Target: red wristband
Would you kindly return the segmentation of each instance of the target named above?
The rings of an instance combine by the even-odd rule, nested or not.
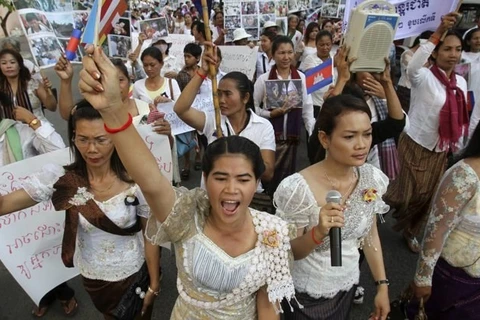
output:
[[[322,241],[317,241],[315,238],[315,233],[314,235],[315,229],[316,228],[312,228],[311,237],[312,235],[312,240],[313,240],[315,244],[320,245],[324,242]]]
[[[133,123],[133,119],[130,113],[128,114],[129,116],[127,121],[125,124],[118,128],[110,128],[105,124],[104,123],[104,128],[107,133],[111,134],[115,134],[125,130]]]
[[[197,70],[196,72],[198,76],[199,76],[203,79],[201,80],[206,80],[208,76],[207,75],[203,75]]]

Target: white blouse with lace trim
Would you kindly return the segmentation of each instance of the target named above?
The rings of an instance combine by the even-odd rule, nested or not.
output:
[[[475,278],[480,278],[480,180],[473,168],[464,161],[460,161],[449,169],[444,175],[434,198],[427,225],[414,279],[417,286],[424,287],[432,285],[432,279],[435,266],[440,256],[451,265],[462,269],[471,276]]]
[[[123,280],[138,271],[144,263],[144,248],[143,237],[141,232],[131,236],[121,236],[112,234],[99,229],[91,224],[80,214],[77,235],[74,264],[85,278],[108,281],[113,282]],[[137,217],[149,218],[150,209],[143,195],[136,184],[121,193],[105,201],[94,201],[111,221],[121,228],[128,228],[134,225]],[[38,202],[49,201],[54,191],[53,186],[65,172],[61,166],[55,165],[46,165],[43,170],[28,177],[23,183],[23,187],[32,199]],[[139,201],[139,206],[127,206],[124,201],[127,195],[135,194]]]
[[[342,229],[342,267],[330,267],[330,242],[328,236],[307,258],[293,262],[292,272],[295,288],[300,292],[304,292],[314,298],[331,298],[341,291],[347,291],[359,281],[359,268],[358,264],[359,256],[358,248],[362,247],[365,241],[370,246],[370,237],[369,233],[378,213],[386,213],[389,207],[381,200],[381,196],[385,193],[388,185],[388,179],[381,171],[369,164],[365,164],[357,169],[359,180],[354,190],[346,202],[345,219],[345,225]],[[283,180],[274,195],[274,203],[277,209],[277,215],[288,222],[293,223],[300,229],[306,228],[310,229],[318,224],[320,209],[313,194],[302,174],[296,173]],[[364,191],[373,188],[377,191],[376,201],[368,202],[364,200]]]
[[[294,289],[289,267],[290,238],[287,224],[283,221],[266,213],[250,209],[256,232],[258,236],[255,248],[235,258],[230,256],[207,237],[203,232],[206,217],[209,213],[210,208],[205,190],[197,189],[188,191],[181,189],[177,189],[177,199],[172,212],[162,225],[153,218],[149,218],[146,235],[149,240],[156,244],[168,241],[173,242],[182,259],[177,258],[177,264],[179,275],[177,279],[177,287],[181,298],[192,307],[215,312],[216,309],[234,306],[254,298],[257,291],[266,284],[269,299],[272,303],[294,298]],[[265,243],[267,237],[276,242],[273,246]],[[245,310],[244,315],[250,314]]]

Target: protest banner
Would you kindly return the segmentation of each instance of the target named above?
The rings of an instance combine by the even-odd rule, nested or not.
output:
[[[55,286],[78,275],[78,270],[74,268],[66,268],[61,259],[61,250],[65,216],[63,211],[59,212],[54,209],[52,203],[50,201],[41,203],[29,208],[0,217],[0,259],[7,269],[30,297],[37,305],[42,297]],[[66,148],[54,152],[31,158],[2,167],[2,173],[0,177],[0,194],[4,195],[22,188],[21,183],[31,174],[40,171],[46,165],[64,165],[70,163],[70,150]],[[172,165],[170,144],[166,136],[157,134],[151,130],[151,125],[140,125],[137,129],[148,147],[153,154],[161,171],[168,179],[172,180],[173,167]]]
[[[396,6],[396,12],[400,15],[400,19],[397,31],[395,35],[395,39],[402,39],[414,36],[418,36],[421,32],[428,30],[436,30],[441,21],[442,16],[457,9],[458,4],[460,0],[447,0],[443,1],[441,6],[434,0],[390,0],[388,1]],[[365,0],[346,0],[346,4],[344,20],[344,29],[345,28],[349,18],[351,10],[364,1]]]
[[[219,46],[222,54],[222,61],[220,67],[221,70],[226,73],[234,71],[238,71],[243,73],[248,76],[251,81],[255,73],[258,50],[258,47],[251,48],[247,46]]]

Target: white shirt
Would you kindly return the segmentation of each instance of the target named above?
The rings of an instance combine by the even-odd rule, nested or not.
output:
[[[471,137],[480,119],[480,53],[466,52],[462,52],[462,59],[471,64],[471,69],[469,85],[469,90],[473,91],[474,94],[475,104],[471,115],[469,127],[469,136]]]
[[[264,52],[258,52],[257,56],[256,69],[256,76],[257,78],[261,75],[265,73],[269,73],[273,65],[275,65],[275,61],[273,58],[269,60],[268,55]]]
[[[116,282],[127,278],[138,271],[145,262],[143,236],[141,232],[128,236],[115,235],[102,230],[89,223],[80,211],[74,259],[74,264],[79,270],[80,274],[89,279]],[[94,201],[98,206],[112,222],[121,228],[125,229],[134,225],[137,217],[149,218],[150,209],[139,187],[133,184],[133,186],[105,201]],[[65,172],[61,166],[55,165],[46,165],[40,173],[35,173],[23,182],[23,187],[32,199],[38,202],[50,200],[54,191],[53,186]],[[135,195],[140,203],[136,206],[126,205],[124,201],[127,195]]]
[[[440,112],[446,101],[446,89],[429,69],[423,66],[435,48],[434,44],[429,41],[418,48],[407,67],[407,74],[412,85],[411,90],[411,98],[409,114],[410,124],[406,131],[410,138],[420,145],[429,150],[437,152],[442,152],[438,146],[440,139],[439,132],[439,124]],[[466,95],[467,92],[467,83],[463,77],[456,75],[457,85]]]
[[[320,60],[315,50],[315,53],[307,56],[302,62],[298,70],[305,72],[312,68],[316,67],[324,62],[321,58]],[[322,107],[324,100],[323,96],[329,89],[330,85],[328,85],[316,91],[311,94],[314,106]],[[333,76],[332,85],[335,84],[337,70],[338,69],[334,68]]]
[[[183,56],[178,59],[172,55],[168,55],[163,61],[163,65],[161,69],[160,73],[162,77],[167,73],[170,72],[174,72],[178,74],[178,72],[180,72],[184,65],[184,61]]]
[[[303,36],[301,32],[297,30],[296,31],[294,35],[291,39],[293,43],[294,47],[294,52],[300,52],[302,51],[304,46],[303,43]]]
[[[402,86],[407,88],[411,88],[411,84],[408,78],[407,73],[407,68],[409,63],[412,58],[414,53],[410,50],[405,50],[402,54],[400,60],[401,77],[400,77],[398,82],[398,86]]]
[[[274,129],[271,123],[267,120],[255,114],[252,110],[248,110],[250,117],[248,124],[238,135],[247,138],[253,142],[262,150],[270,150],[275,152],[276,148]],[[218,138],[214,135],[216,131],[215,118],[215,114],[212,112],[205,112],[205,124],[201,134],[205,135],[209,144]],[[233,135],[237,135],[227,117],[222,115],[221,118],[221,125],[222,131],[225,136]],[[260,182],[256,192],[262,192],[263,188]],[[201,186],[204,187],[203,174],[202,176]]]
[[[379,155],[378,148],[377,144],[371,148],[371,149],[367,157],[367,158],[366,162],[374,166],[379,169],[381,169]],[[370,98],[366,101],[369,108],[372,116],[371,121],[371,123],[379,121],[377,111],[375,107],[375,104],[372,98]]]
[[[300,78],[302,81],[302,102],[303,100],[302,116],[306,130],[311,136],[315,124],[315,120],[313,114],[313,103],[311,95],[307,95],[306,80],[305,75],[299,71]],[[265,118],[270,118],[271,111],[267,110],[267,108],[261,108],[260,106],[263,101],[265,107],[266,95],[266,89],[265,82],[270,74],[266,73],[257,78],[254,87],[254,98],[255,112],[259,115]],[[282,78],[277,74],[278,79],[281,80]],[[288,79],[291,79],[291,76],[289,75]],[[288,118],[288,114],[286,114],[287,120]]]
[[[302,56],[300,57],[300,61],[303,62],[306,57],[310,55],[316,54],[317,52],[317,48],[315,47],[304,46],[303,53],[302,51]],[[300,66],[299,69],[303,71],[304,69],[303,70]]]
[[[42,125],[35,130],[34,130],[27,125],[20,122],[17,122],[14,126],[17,130],[19,134],[22,146],[23,158],[25,159],[60,149],[65,148],[65,145],[61,137],[54,129],[51,124],[40,120]],[[0,137],[0,167],[4,165],[3,160],[4,141],[6,137],[5,134]]]
[[[150,97],[147,91],[146,84],[145,86],[146,79],[142,79],[134,82],[133,94],[133,98],[141,100],[149,103],[153,103],[153,101]],[[171,79],[172,85],[172,89],[174,97],[170,97],[170,80],[166,78],[164,80],[163,91],[159,94],[165,93],[169,99],[176,100],[180,96],[181,92],[178,84],[175,79]]]

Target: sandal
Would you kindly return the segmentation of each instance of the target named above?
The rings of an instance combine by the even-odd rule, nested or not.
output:
[[[39,307],[35,306],[34,307],[31,312],[32,316],[36,318],[41,318],[46,315],[49,309],[49,307],[48,305],[46,306]]]
[[[75,315],[78,310],[78,304],[74,296],[70,300],[66,301],[60,301],[61,304],[65,315],[69,317]]]
[[[190,173],[190,169],[182,169],[181,172],[181,179],[184,180],[188,180],[189,178]]]

